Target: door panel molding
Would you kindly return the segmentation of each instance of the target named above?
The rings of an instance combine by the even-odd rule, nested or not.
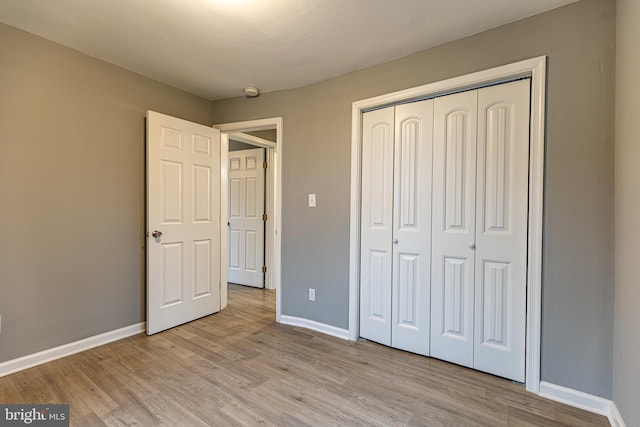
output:
[[[349,314],[349,339],[356,340],[359,335],[360,231],[361,189],[362,116],[364,112],[395,104],[399,104],[422,98],[428,98],[469,89],[475,89],[498,83],[529,77],[531,81],[529,148],[529,210],[528,223],[527,308],[525,381],[527,390],[536,393],[540,391],[540,340],[541,316],[542,247],[544,153],[546,56],[534,58],[462,76],[354,102],[352,107],[351,174],[350,237]]]

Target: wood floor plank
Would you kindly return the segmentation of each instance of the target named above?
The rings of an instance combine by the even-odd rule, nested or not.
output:
[[[541,398],[525,391],[523,385],[437,360],[393,349],[367,341],[350,342],[308,330],[275,323],[275,292],[230,284],[228,307],[221,312],[152,336],[138,335],[5,377],[0,378],[0,403],[70,403],[72,426],[245,426],[266,425],[289,426],[559,426],[608,426],[607,418]]]

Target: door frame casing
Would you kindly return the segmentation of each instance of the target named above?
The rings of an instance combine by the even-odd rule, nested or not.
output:
[[[221,229],[221,256],[225,267],[221,269],[221,309],[227,306],[227,275],[228,227],[226,226],[228,219],[228,162],[229,134],[234,133],[272,129],[276,130],[276,144],[267,144],[264,140],[246,141],[257,146],[262,146],[268,150],[266,160],[269,165],[266,176],[266,207],[268,218],[266,222],[265,233],[266,260],[267,272],[265,278],[265,289],[276,289],[276,321],[280,323],[281,311],[281,263],[282,173],[283,129],[283,121],[282,117],[269,118],[212,125],[221,132],[221,225],[225,225]]]
[[[546,55],[478,72],[354,102],[352,106],[351,171],[349,281],[349,339],[356,340],[359,336],[360,249],[361,174],[362,130],[362,113],[371,110],[421,99],[425,99],[527,77],[531,79],[531,100],[529,146],[529,186],[527,287],[525,377],[526,390],[538,394],[540,389],[541,315],[542,248],[545,120],[546,84]]]

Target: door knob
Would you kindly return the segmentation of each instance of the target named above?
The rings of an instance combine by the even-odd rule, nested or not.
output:
[[[162,236],[162,232],[157,230],[155,230],[152,232],[152,236],[155,238],[160,238]]]
[[[396,244],[396,246],[399,242],[397,238],[393,240],[393,244]]]
[[[476,248],[476,246],[475,242],[470,242],[468,245],[469,248],[473,250],[477,249]]]

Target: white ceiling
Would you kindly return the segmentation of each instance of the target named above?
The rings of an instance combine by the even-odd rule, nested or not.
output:
[[[577,0],[0,0],[0,21],[208,99],[218,99],[242,95],[244,86],[258,86],[263,92],[302,86],[377,64],[567,4]]]

